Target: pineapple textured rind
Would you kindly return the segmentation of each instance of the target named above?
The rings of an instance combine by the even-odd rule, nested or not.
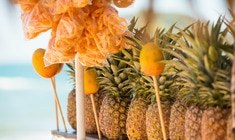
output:
[[[146,99],[145,99],[141,97],[135,97],[131,102],[131,103],[128,110],[127,119],[126,127],[127,135],[130,140],[138,140],[147,139],[146,126],[145,119],[146,121],[146,112],[148,104],[147,105]]]
[[[202,139],[205,140],[221,140],[226,138],[227,136],[227,122],[228,116],[230,112],[230,109],[222,109],[218,107],[211,107],[207,109],[206,109],[203,114],[202,116],[201,129]]]
[[[158,109],[157,103],[156,102],[152,102],[148,107],[146,114],[146,127],[147,135],[149,140],[162,140],[163,138],[161,127],[160,119]],[[166,131],[167,138],[169,139],[169,132],[170,114],[170,110],[171,106],[170,102],[166,101],[164,102],[162,102],[161,105],[162,106],[164,122]]]
[[[176,100],[173,104],[171,108],[170,121],[169,127],[169,131],[170,139],[174,140],[178,140],[178,139],[182,140],[186,139],[184,138],[185,134],[185,120],[186,106],[183,104],[178,100]]]
[[[72,128],[76,130],[77,127],[75,126],[77,126],[76,121],[76,93],[74,88],[69,94],[68,96],[67,111],[67,116],[68,122]]]
[[[197,106],[192,106],[188,107],[186,112],[185,119],[185,139],[188,140],[201,140],[201,122],[203,110]]]
[[[100,115],[99,120],[100,128],[103,135],[110,139],[120,139],[126,135],[126,129],[125,129],[127,113],[128,99],[120,99],[120,97],[117,97],[105,96],[102,103],[100,110],[99,117]]]

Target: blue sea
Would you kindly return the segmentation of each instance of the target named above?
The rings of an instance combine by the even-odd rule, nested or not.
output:
[[[54,100],[53,91],[50,79],[43,78],[38,75],[34,70],[31,64],[12,64],[6,65],[0,64],[0,140],[50,140],[54,138],[51,134],[51,130],[56,129],[55,112]],[[67,99],[68,95],[72,88],[72,84],[66,72],[67,69],[65,64],[62,72],[55,76],[56,82],[56,86],[57,92],[65,119],[68,128],[70,128],[67,121],[67,114],[66,110],[67,106]],[[60,117],[59,119],[60,125],[60,129],[63,129],[63,125]]]

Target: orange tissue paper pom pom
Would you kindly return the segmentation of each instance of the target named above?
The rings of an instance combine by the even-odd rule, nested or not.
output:
[[[40,0],[14,0],[15,5],[16,4],[19,4],[22,11],[25,12],[30,12],[38,2]]]
[[[48,30],[52,27],[52,18],[49,12],[43,7],[39,4],[39,3],[35,5],[32,11],[23,13],[22,14],[21,18],[23,23],[23,30],[26,38],[28,39],[32,39],[38,36],[39,34]]]

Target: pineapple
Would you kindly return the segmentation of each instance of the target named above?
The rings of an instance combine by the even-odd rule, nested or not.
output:
[[[166,132],[167,139],[171,138],[170,137],[169,132],[170,119],[171,111],[171,107],[174,97],[174,89],[172,88],[170,88],[173,82],[172,79],[173,77],[171,76],[167,77],[166,72],[171,70],[166,69],[165,72],[160,75],[158,83],[159,83],[159,92],[161,96],[161,104],[163,112],[163,115]],[[163,139],[163,135],[162,133],[161,126],[158,109],[157,103],[155,98],[153,98],[150,105],[149,104],[148,109],[146,113],[146,127],[147,131],[148,139]],[[155,97],[155,94],[153,94],[153,97]]]
[[[103,135],[107,137],[109,139],[125,139],[126,137],[125,127],[126,123],[127,109],[129,102],[129,100],[124,98],[124,99],[110,95],[108,95],[104,97],[100,110],[99,115],[99,119],[100,129]]]
[[[101,105],[99,115],[99,121],[100,129],[103,135],[107,137],[109,139],[125,139],[126,137],[126,130],[125,125],[126,127],[127,108],[128,108],[130,100],[129,95],[129,90],[131,86],[129,84],[127,74],[129,70],[126,64],[116,60],[112,59],[112,57],[108,57],[107,60],[107,64],[103,67],[99,67],[97,68],[98,74],[98,79],[100,86],[100,90],[104,95],[105,93],[104,98]],[[114,55],[120,55],[120,53],[118,53]]]
[[[139,53],[141,48],[143,48],[138,44],[140,43],[144,43],[144,40],[146,41],[149,40],[148,36],[146,33],[144,28],[141,28],[142,31],[138,30],[134,30],[136,31],[136,33],[135,37],[130,39],[131,40],[135,43],[135,46],[128,50],[123,50],[120,52],[124,54],[123,58],[114,57],[114,59],[116,59],[126,63],[127,64],[132,68],[132,72],[127,74],[130,78],[129,82],[131,83],[129,84],[134,86],[131,89],[131,96],[132,98],[128,111],[126,123],[126,129],[127,135],[129,139],[134,139],[138,140],[147,139],[146,126],[146,113],[148,105],[148,99],[149,92],[153,87],[150,82],[149,82],[144,78],[151,79],[149,76],[146,76],[142,74],[140,70],[139,57]],[[137,20],[133,19],[131,23],[130,27],[134,27],[135,23],[136,25]],[[141,38],[141,39],[145,39],[143,40],[139,40],[138,41],[137,36]],[[130,31],[134,31],[133,30],[129,28]]]
[[[89,95],[85,95],[85,128],[86,133],[95,133],[97,132],[96,121],[95,123],[94,112],[93,114],[91,99]],[[74,88],[69,94],[68,98],[67,111],[67,115],[68,121],[71,127],[76,130],[76,93]],[[98,94],[95,94],[94,97],[96,105],[96,109],[99,110],[99,98]]]
[[[161,104],[163,112],[164,123],[166,132],[166,136],[168,140],[170,138],[169,131],[170,120],[171,108],[172,103],[175,97],[175,94],[177,90],[172,85],[175,73],[176,73],[177,69],[169,67],[167,63],[166,63],[164,72],[160,75],[158,80],[159,92],[161,100]],[[154,89],[152,92],[152,98],[151,103],[148,107],[146,114],[146,128],[148,139],[164,139],[161,128],[161,124],[157,103],[155,97]],[[160,30],[160,29],[156,30],[154,38],[155,42],[162,48],[165,48],[167,45],[176,43],[171,39],[169,38],[169,34],[172,34],[173,29],[174,25],[165,33],[164,30]],[[171,60],[172,56],[167,53],[163,52],[165,60]],[[150,82],[153,83],[153,81]]]
[[[216,88],[210,93],[214,94],[209,101],[215,99],[213,100],[215,101],[210,104],[209,103],[211,102],[207,102],[207,107],[202,116],[201,129],[202,135],[202,139],[208,140],[211,139],[222,139],[226,137],[227,133],[227,122],[230,111],[231,113],[230,92],[230,79],[229,75],[231,74],[231,70],[230,73],[228,69],[224,71],[222,70],[217,70],[214,77],[215,78],[214,87],[212,88]],[[213,131],[208,130],[209,127]],[[215,94],[217,93],[218,95]],[[219,98],[217,97],[220,96]]]
[[[69,123],[72,128],[76,130],[76,93],[74,88],[73,91],[72,89],[68,96],[67,111],[67,118]]]
[[[185,139],[188,140],[200,140],[202,136],[201,135],[201,127],[202,117],[203,109],[199,108],[201,107],[195,106],[190,106],[189,108],[188,106],[185,116]]]
[[[144,78],[151,79],[150,77],[143,75],[142,76],[137,74],[136,72],[136,76],[134,79],[136,85],[135,86],[132,90],[132,98],[131,103],[128,110],[126,126],[128,138],[130,139],[134,139],[138,140],[147,139],[146,122],[146,114],[148,107],[150,99],[149,98],[153,89],[153,85],[150,84],[153,84],[149,82]]]
[[[134,97],[131,102],[130,106],[128,110],[127,121],[126,125],[127,133],[129,139],[137,139],[135,140],[147,139],[146,126],[145,119],[146,121],[146,112],[148,104],[145,98],[141,97]]]
[[[123,96],[122,93],[123,94],[127,97],[128,95],[129,101],[127,102],[130,102],[130,97],[131,97],[135,97],[133,98],[130,105],[128,111],[127,108],[126,107],[125,113],[129,112],[128,113],[126,117],[127,117],[125,121],[125,134],[127,133],[129,139],[146,139],[145,120],[145,114],[147,107],[147,103],[143,97],[138,94],[136,89],[140,89],[142,85],[140,84],[139,79],[142,76],[138,73],[140,70],[140,68],[138,60],[139,54],[139,48],[133,47],[129,49],[124,49],[117,53],[118,54],[111,55],[109,60],[111,63],[111,59],[114,64],[111,64],[109,69],[107,67],[105,71],[109,70],[108,75],[105,77],[110,77],[107,81],[103,81],[105,87],[110,90],[116,94],[111,88],[118,86],[119,93],[121,91],[120,95]],[[107,131],[111,131],[113,129],[103,127],[101,130],[106,136],[107,134],[108,136]],[[129,26],[129,30],[132,31],[137,20],[134,19],[130,22],[133,23]],[[105,117],[100,117],[100,121],[101,123],[105,123],[108,121],[104,121]],[[106,85],[109,81],[116,84],[110,84],[111,86]],[[128,42],[130,43],[131,41],[131,45],[133,45],[132,40]],[[101,124],[104,126],[107,124]],[[116,72],[118,69],[119,73]],[[135,96],[133,95],[138,95],[139,96]],[[102,112],[99,114],[103,114]],[[105,74],[102,75],[105,76]]]
[[[76,100],[75,83],[74,63],[67,63],[67,65],[69,68],[69,70],[67,71],[69,75],[73,81],[72,82],[74,87],[70,93],[69,94],[68,98],[67,111],[67,115],[68,121],[71,127],[76,130]],[[95,119],[92,107],[92,103],[90,97],[90,95],[85,95],[85,99],[84,97],[85,103],[85,129],[86,133],[97,133],[97,129],[95,121]],[[100,94],[95,94],[94,97],[95,102],[97,111],[99,111],[100,103],[99,103],[100,98]]]
[[[180,140],[184,139],[185,129],[184,124],[185,126],[185,119],[186,107],[181,101],[177,99],[173,104],[171,107],[170,122],[169,127],[169,131],[170,139],[178,139],[176,140],[180,139]]]
[[[185,132],[185,138],[181,139],[198,139],[207,140],[226,139],[226,125],[231,106],[230,99],[231,95],[230,88],[230,80],[232,61],[232,45],[226,40],[228,33],[228,28],[222,29],[223,22],[220,17],[217,22],[209,28],[209,22],[205,23],[198,22],[191,26],[188,29],[179,31],[183,37],[179,38],[176,34],[173,38],[178,43],[169,47],[171,50],[165,50],[176,57],[176,58],[171,65],[182,70],[177,73],[178,77],[174,85],[179,87],[178,97],[182,102],[188,106],[188,110],[186,111]]]
[[[163,137],[162,133],[160,120],[159,116],[158,107],[156,101],[153,101],[148,107],[146,114],[146,127],[147,135],[148,139],[156,139],[160,140],[164,138]],[[171,105],[170,102],[166,101],[161,103],[162,109],[164,110],[163,113],[164,121],[166,129],[166,133],[168,139],[169,137],[169,131],[170,113],[170,109]]]
[[[95,118],[94,114],[91,100],[90,95],[85,95],[84,100],[85,98],[85,132],[88,133],[97,133],[97,128],[95,120]],[[100,104],[99,103],[99,94],[95,94],[94,97],[95,104],[97,112],[98,111],[99,111]]]
[[[202,139],[205,140],[209,140],[213,139],[214,140],[218,140],[225,139],[227,136],[227,127],[228,113],[231,112],[227,109],[221,109],[221,108],[217,106],[218,107],[210,107],[205,110],[202,116],[202,122],[201,129]]]
[[[153,87],[150,82],[145,79],[152,79],[148,76],[146,76],[141,73],[140,72],[140,68],[139,63],[137,58],[138,58],[139,53],[138,48],[134,47],[130,50],[121,50],[129,53],[131,57],[132,58],[124,57],[125,61],[131,62],[128,64],[133,68],[132,73],[128,73],[129,77],[133,77],[129,79],[129,83],[134,86],[131,89],[131,95],[132,99],[129,107],[127,116],[126,127],[127,135],[129,139],[147,139],[146,126],[146,112],[148,105],[148,99],[147,99],[150,92]]]
[[[139,56],[140,51],[143,45],[147,42],[153,41],[156,43],[163,45],[170,42],[169,38],[163,35],[163,30],[156,30],[155,38],[151,39],[146,31],[146,28],[144,27],[140,29],[133,29],[135,24],[136,24],[137,20],[133,19],[130,26],[129,30],[133,32],[134,36],[128,39],[134,42],[135,45],[129,50],[121,50],[125,57],[123,58],[113,57],[116,59],[126,63],[133,68],[132,73],[128,77],[133,77],[129,82],[136,87],[131,89],[132,95],[132,100],[128,110],[127,120],[126,124],[127,134],[129,139],[153,139],[154,137],[160,139],[163,137],[161,131],[159,115],[157,107],[155,101],[148,109],[148,105],[150,102],[152,97],[155,96],[155,92],[152,78],[144,74],[140,71]],[[163,104],[165,110],[164,114],[166,118],[166,123],[169,122],[169,110],[170,104],[167,103],[167,98]],[[167,33],[171,32],[173,28],[171,28]],[[164,94],[160,95],[164,97]]]

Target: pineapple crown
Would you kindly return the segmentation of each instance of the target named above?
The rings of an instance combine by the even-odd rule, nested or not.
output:
[[[75,62],[70,62],[72,63],[66,63],[66,65],[68,68],[68,70],[66,70],[67,73],[70,78],[70,81],[72,84],[74,90],[76,85],[75,82]]]
[[[218,106],[222,108],[231,106],[230,99],[231,94],[230,89],[230,79],[232,63],[233,53],[233,47],[228,40],[229,32],[228,27],[222,28],[223,23],[223,19],[219,18],[216,23],[210,27],[209,21],[205,23],[199,21],[192,25],[186,30],[180,30],[180,34],[170,35],[176,41],[176,45],[169,45],[165,51],[173,55],[176,58],[169,62],[170,66],[178,69],[177,76],[175,80],[174,86],[179,87],[178,97],[190,105],[199,105],[204,107],[213,106]]]
[[[126,64],[120,61],[114,60],[111,56],[106,59],[107,61],[107,63],[102,67],[96,67],[98,75],[98,79],[100,86],[100,91],[101,93],[110,95],[118,97],[129,97],[130,92],[130,88],[134,85],[131,86],[129,83],[129,79],[128,74],[129,73],[131,72],[131,68]],[[115,54],[113,55],[122,55],[119,53]]]
[[[129,49],[124,49],[119,52],[119,53],[123,55],[112,55],[111,58],[116,59],[114,60],[120,61],[130,66],[131,72],[128,73],[129,81],[131,83],[130,85],[135,87],[136,88],[131,88],[131,92],[133,97],[137,96],[141,96],[147,98],[148,101],[155,101],[155,94],[153,82],[152,77],[148,76],[141,72],[140,68],[139,59],[140,50],[141,50],[143,45],[149,42],[154,42],[160,46],[160,47],[164,47],[169,43],[173,43],[173,40],[166,35],[171,33],[173,30],[174,24],[167,32],[163,29],[158,28],[155,33],[153,38],[150,37],[146,29],[147,25],[139,29],[135,28],[138,19],[134,17],[131,21],[129,26],[128,28],[133,34],[133,36],[126,36],[126,39],[127,38],[133,42],[133,47]],[[159,79],[160,87],[161,98],[164,98],[164,100],[172,99],[173,95],[170,91],[170,87],[169,85],[173,82],[170,77],[172,77],[172,75],[168,76],[168,74],[162,74]],[[166,53],[164,53],[164,55],[166,59],[170,59],[172,56]],[[163,77],[165,78],[160,78]]]

